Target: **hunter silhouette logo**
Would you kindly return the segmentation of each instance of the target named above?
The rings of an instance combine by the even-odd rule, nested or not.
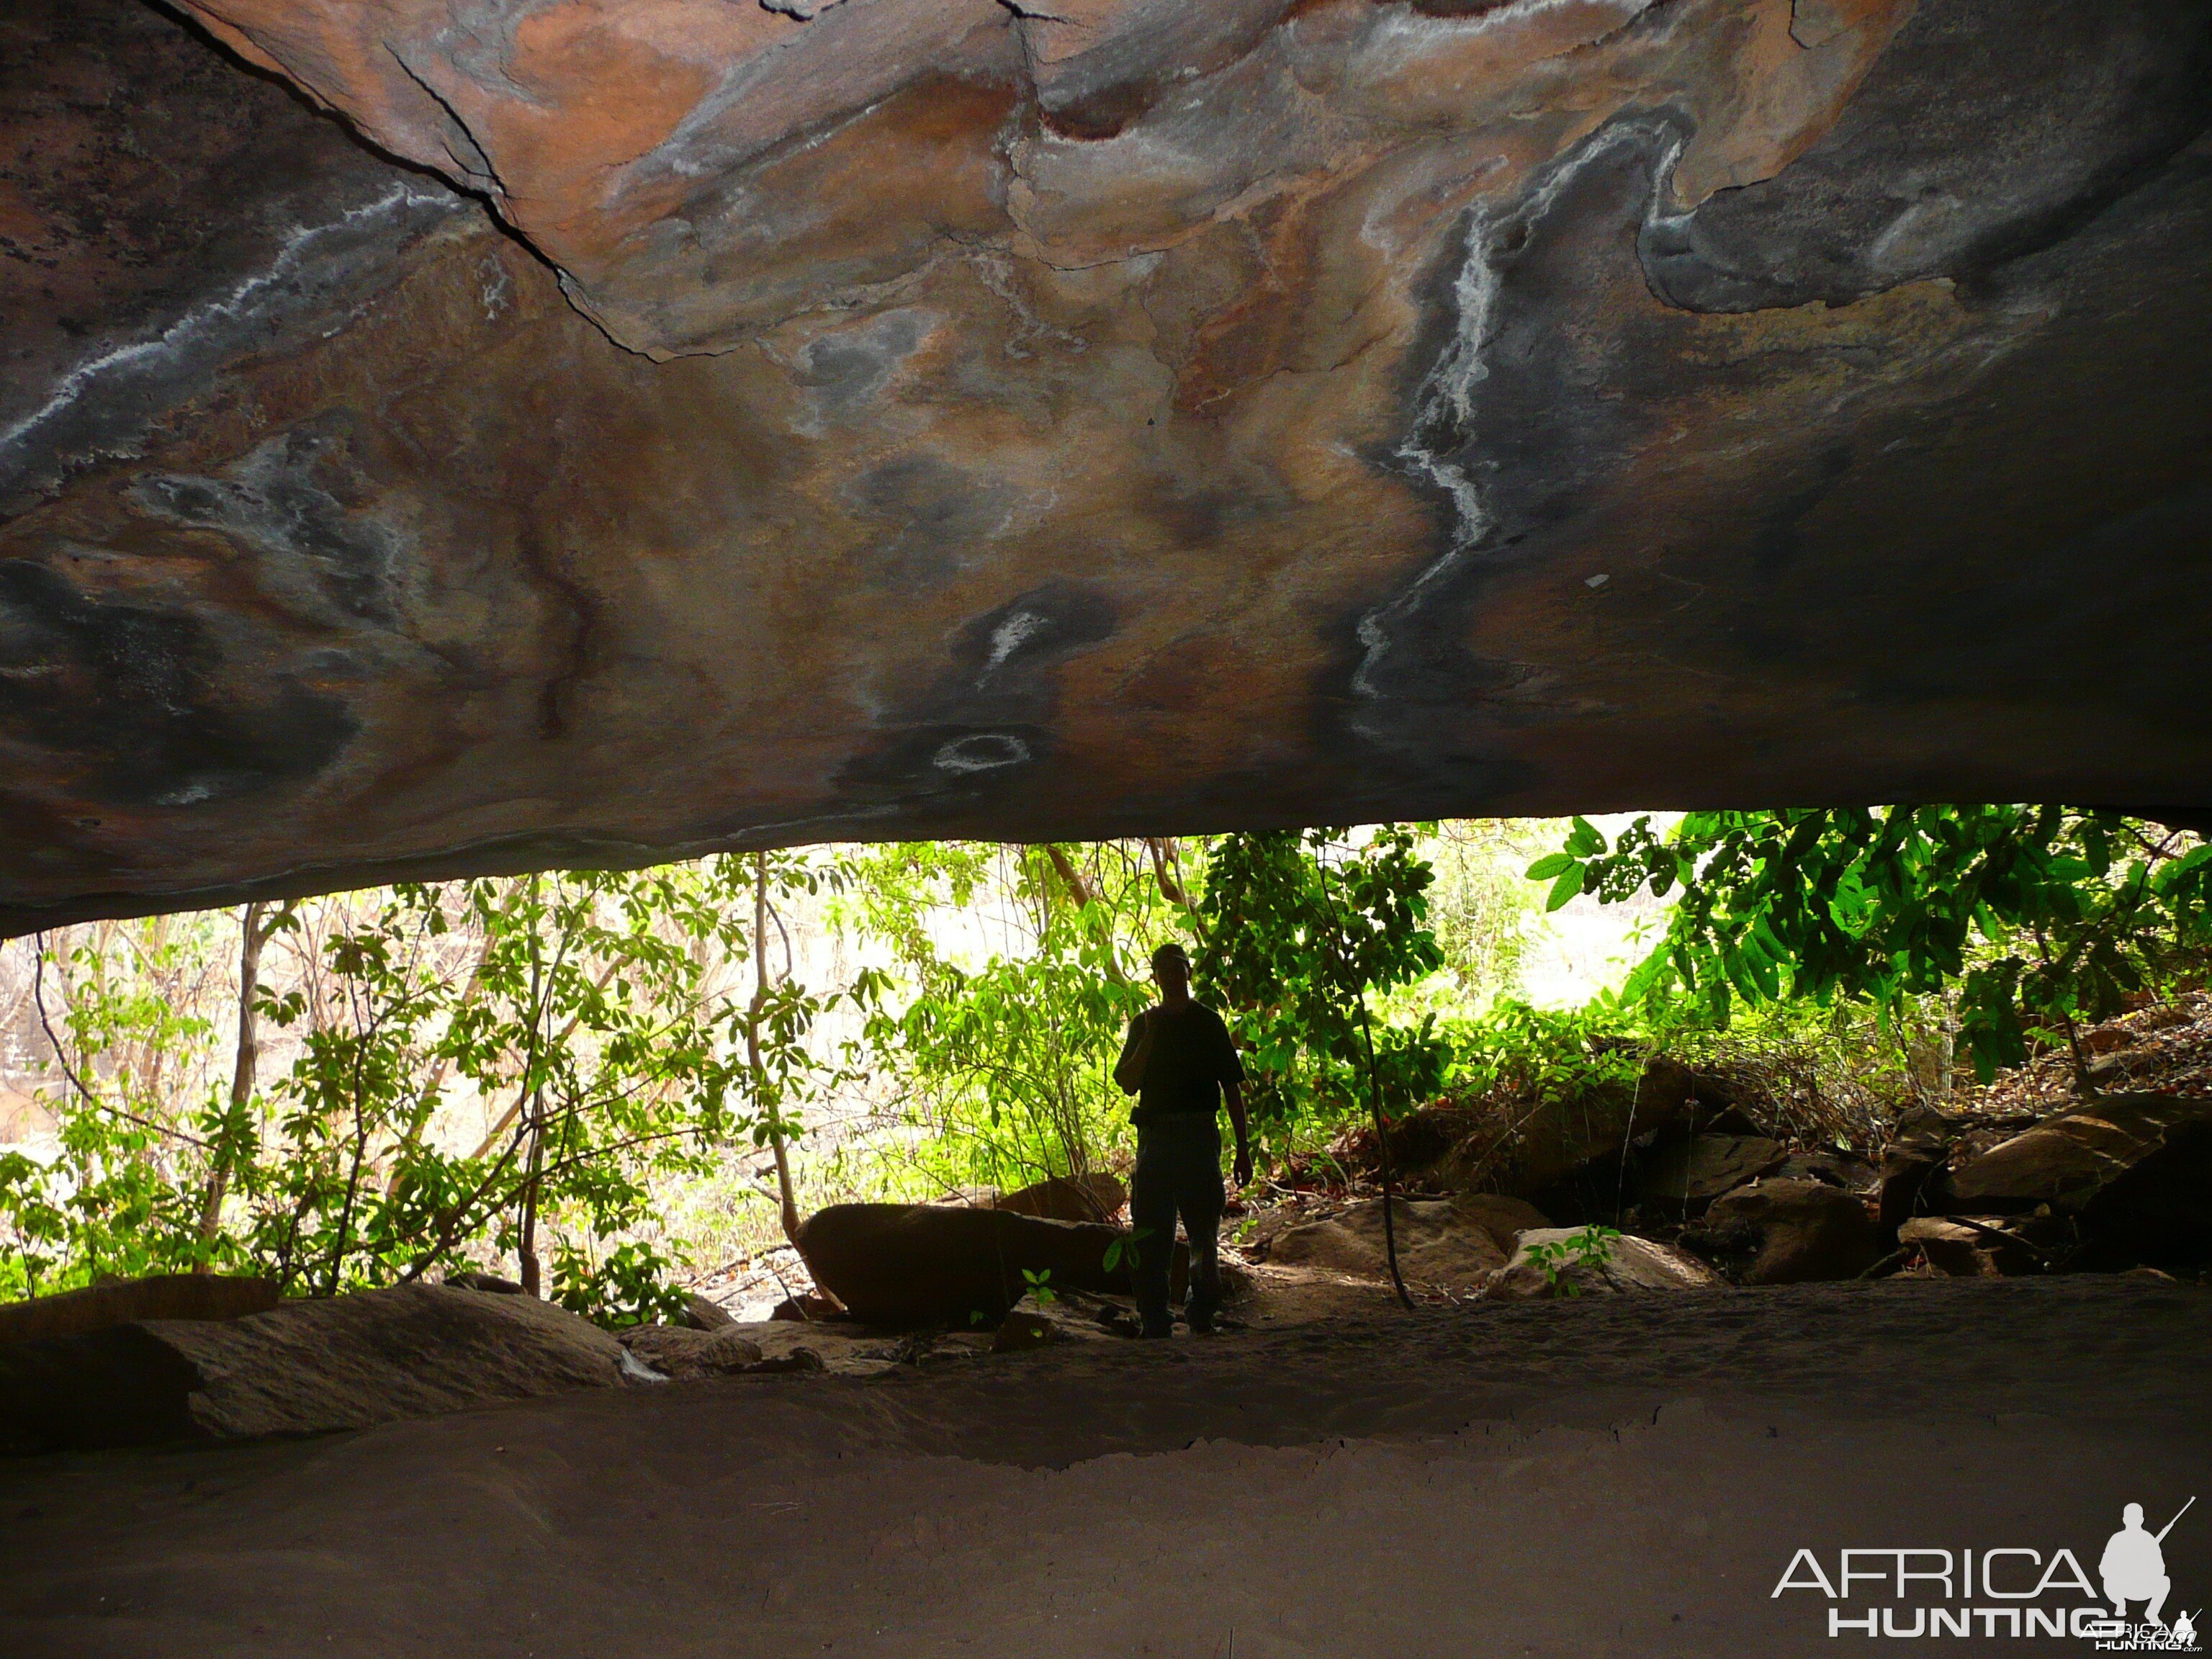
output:
[[[2100,1571],[2106,1597],[2111,1601],[2116,1618],[2125,1619],[2129,1601],[2145,1601],[2145,1620],[2163,1629],[2166,1622],[2160,1616],[2172,1586],[2163,1561],[2162,1545],[2166,1535],[2195,1501],[2194,1496],[2155,1536],[2143,1529],[2144,1511],[2141,1504],[2130,1503],[2124,1507],[2122,1530],[2111,1536],[2101,1559]]]
[[[1775,1600],[1794,1591],[1812,1591],[1826,1598],[1826,1635],[1835,1638],[2068,1638],[2090,1642],[2097,1651],[2199,1652],[2198,1613],[2179,1612],[2170,1625],[2163,1615],[2173,1588],[2162,1548],[2168,1535],[2197,1501],[2193,1495],[2154,1533],[2147,1528],[2143,1504],[2130,1502],[2097,1559],[2095,1583],[2070,1547],[2050,1552],[2018,1547],[1957,1550],[1938,1547],[1841,1549],[1833,1576],[1813,1549],[1798,1549],[1769,1597]]]

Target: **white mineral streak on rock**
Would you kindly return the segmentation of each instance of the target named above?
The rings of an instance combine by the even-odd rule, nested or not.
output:
[[[1457,324],[1452,338],[1422,384],[1407,435],[1395,453],[1413,472],[1444,491],[1452,501],[1455,521],[1449,545],[1405,587],[1364,615],[1356,630],[1364,651],[1352,686],[1362,698],[1380,698],[1375,672],[1394,643],[1394,632],[1419,609],[1434,589],[1477,555],[1493,523],[1476,480],[1440,448],[1427,446],[1469,431],[1477,413],[1480,387],[1491,371],[1485,357],[1501,282],[1500,253],[1509,242],[1521,240],[1547,216],[1565,190],[1591,163],[1631,142],[1663,139],[1665,146],[1655,165],[1650,216],[1656,220],[1668,177],[1686,142],[1670,125],[1656,119],[1614,123],[1593,135],[1551,168],[1536,188],[1511,210],[1494,218],[1480,205],[1469,210],[1464,260],[1453,284]]]
[[[47,402],[0,433],[0,459],[24,444],[41,427],[83,398],[95,385],[120,370],[166,358],[176,358],[219,325],[247,314],[261,296],[296,274],[320,242],[373,219],[399,216],[423,204],[459,204],[445,191],[421,191],[402,183],[375,200],[348,210],[336,219],[317,226],[295,227],[288,232],[268,270],[241,282],[228,294],[191,310],[154,338],[120,347],[82,363],[64,376]]]

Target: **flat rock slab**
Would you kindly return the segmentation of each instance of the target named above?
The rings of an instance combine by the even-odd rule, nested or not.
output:
[[[616,1385],[623,1379],[623,1350],[612,1336],[554,1304],[527,1297],[412,1285],[324,1300],[301,1300],[232,1322],[150,1320],[76,1337],[34,1340],[0,1349],[0,1397],[15,1447],[118,1445],[189,1437],[225,1437],[320,1433],[501,1401]]]

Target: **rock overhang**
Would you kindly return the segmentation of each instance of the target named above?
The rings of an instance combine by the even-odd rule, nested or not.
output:
[[[2212,535],[2212,4],[2206,0],[1508,0],[1499,3],[858,0],[770,11],[749,1],[193,0],[192,16],[280,87],[131,3],[20,9],[0,117],[18,162],[0,345],[15,366],[0,410],[0,927],[414,875],[649,860],[774,842],[967,834],[1032,838],[1493,811],[1995,796],[2212,805],[2212,714],[2178,690],[2202,673]]]

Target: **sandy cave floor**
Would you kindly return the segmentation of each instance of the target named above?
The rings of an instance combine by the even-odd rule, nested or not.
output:
[[[58,1655],[616,1656],[900,1654],[1241,1656],[1798,1655],[1832,1650],[1818,1595],[1769,1595],[1798,1546],[2069,1547],[2092,1566],[2124,1502],[2142,1501],[2158,1522],[2194,1492],[2212,1501],[2212,1291],[2166,1283],[2089,1279],[1810,1286],[1680,1297],[1372,1310],[1167,1344],[1100,1343],[865,1376],[753,1376],[565,1396],[307,1441],[38,1458],[0,1465],[0,1654]],[[2212,1516],[2202,1504],[2166,1542],[2175,1610],[2212,1603]],[[2089,1651],[2086,1641],[1946,1641],[1949,1652]],[[1921,1646],[1853,1638],[1850,1651]]]

